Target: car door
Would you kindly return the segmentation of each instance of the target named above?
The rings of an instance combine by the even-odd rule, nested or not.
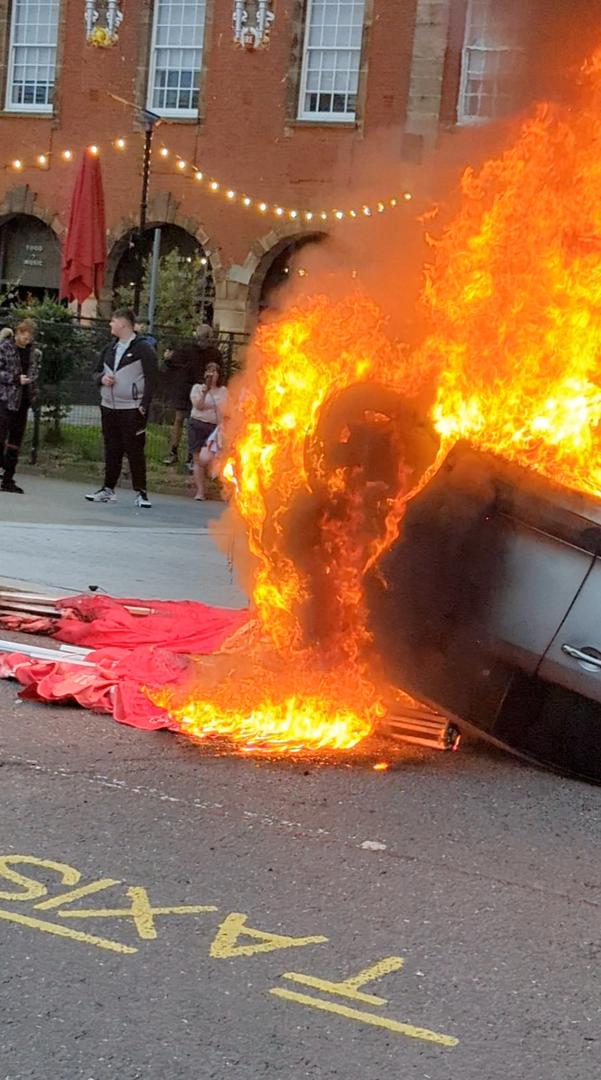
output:
[[[601,702],[601,558],[595,558],[586,577],[575,599],[545,653],[537,673],[544,681],[561,686],[592,701]]]

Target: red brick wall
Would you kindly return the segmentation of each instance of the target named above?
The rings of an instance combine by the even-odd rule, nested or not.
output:
[[[255,213],[234,208],[199,188],[192,177],[175,174],[172,165],[161,160],[156,153],[163,140],[187,160],[197,160],[207,171],[237,189],[291,206],[325,206],[348,202],[354,176],[363,175],[369,182],[370,137],[385,128],[388,144],[400,150],[410,64],[414,0],[373,0],[368,6],[365,59],[368,70],[361,121],[357,126],[295,122],[291,105],[296,95],[295,54],[300,55],[301,4],[292,0],[275,0],[276,19],[269,49],[252,53],[235,48],[232,38],[230,0],[214,0],[209,5],[200,122],[166,123],[157,130],[150,196],[169,191],[180,207],[180,215],[197,220],[221,254],[222,264],[242,263],[256,238],[269,231],[271,223]],[[46,172],[28,168],[17,177],[9,170],[0,171],[0,202],[14,184],[28,184],[45,208],[56,212],[65,221],[74,169],[61,162],[60,151],[66,147],[76,150],[94,141],[104,149],[114,136],[127,136],[130,149],[121,155],[107,148],[102,157],[109,228],[115,233],[124,219],[137,216],[142,138],[133,121],[133,111],[113,100],[108,92],[133,102],[143,80],[138,61],[147,55],[151,5],[148,0],[124,3],[125,16],[117,46],[106,50],[85,46],[81,0],[63,0],[63,35],[55,117],[40,118],[0,114],[0,145],[3,159],[18,157],[30,162],[35,152],[51,152],[52,167]]]

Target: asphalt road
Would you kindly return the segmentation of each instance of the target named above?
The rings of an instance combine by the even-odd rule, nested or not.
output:
[[[468,746],[456,755],[404,751],[389,772],[373,772],[374,757],[330,766],[321,761],[272,761],[207,753],[174,735],[138,733],[76,709],[53,708],[17,701],[15,684],[0,682],[0,855],[0,916],[0,1080],[254,1080],[263,1076],[328,1080],[590,1080],[601,1074],[600,987],[601,939],[600,791],[539,772],[482,746]]]

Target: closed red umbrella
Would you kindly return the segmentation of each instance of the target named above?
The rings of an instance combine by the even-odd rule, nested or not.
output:
[[[104,198],[101,169],[98,157],[87,149],[83,155],[76,179],[72,197],[67,238],[63,251],[60,295],[81,304],[92,295],[98,296],[104,280],[106,261],[106,239]]]

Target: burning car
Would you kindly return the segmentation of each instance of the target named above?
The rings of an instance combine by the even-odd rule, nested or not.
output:
[[[499,459],[458,444],[425,489],[408,505],[399,540],[383,557],[368,587],[376,645],[388,676],[412,694],[506,749],[556,770],[601,782],[601,559],[601,505],[584,496],[570,492]]]

